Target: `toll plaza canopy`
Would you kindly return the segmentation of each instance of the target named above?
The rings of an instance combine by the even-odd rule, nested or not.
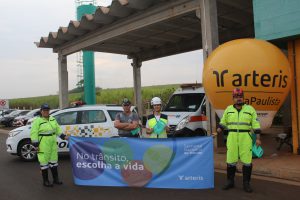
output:
[[[185,52],[202,49],[202,38],[200,14],[201,8],[201,2],[207,0],[113,0],[109,7],[98,7],[93,15],[88,14],[83,16],[80,21],[71,21],[67,27],[60,27],[57,32],[50,32],[48,37],[42,37],[39,42],[36,42],[37,47],[46,48],[53,48],[54,52],[60,52],[65,56],[83,50],[121,54],[127,55],[131,58],[136,58],[140,61],[145,61]],[[252,6],[252,0],[216,0],[216,6],[219,41],[221,43],[237,38],[254,37],[253,13]]]
[[[68,82],[67,61],[66,56],[82,50],[127,55],[129,59],[132,59],[134,86],[134,93],[135,103],[138,108],[140,116],[142,111],[141,84],[141,74],[140,69],[143,61],[154,59],[200,49],[204,49],[203,57],[206,59],[207,55],[220,43],[235,39],[241,38],[254,37],[254,30],[252,0],[144,0],[113,0],[109,7],[98,7],[94,14],[87,14],[82,17],[80,21],[71,21],[67,27],[60,27],[57,32],[50,32],[48,37],[42,37],[39,42],[36,42],[37,47],[44,48],[52,48],[55,53],[58,53],[59,95],[59,100],[60,108],[68,107]],[[87,91],[96,91],[92,87]]]

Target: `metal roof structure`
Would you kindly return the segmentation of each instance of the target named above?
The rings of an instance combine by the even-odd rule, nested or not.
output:
[[[65,56],[83,50],[127,55],[130,58],[137,58],[140,62],[195,50],[202,49],[202,45],[201,22],[199,13],[200,7],[200,0],[113,0],[109,7],[98,7],[94,15],[84,15],[80,21],[71,21],[67,27],[60,27],[57,32],[50,32],[47,37],[42,37],[39,42],[36,42],[37,47],[44,48],[52,48],[54,52],[59,52]],[[219,43],[223,43],[227,41],[239,38],[254,37],[253,11],[252,6],[252,0],[217,0],[217,12]]]
[[[220,44],[234,39],[254,37],[254,26],[252,0],[113,0],[109,7],[98,7],[93,15],[87,14],[82,17],[80,21],[71,21],[67,27],[60,27],[57,32],[50,32],[48,37],[42,37],[39,42],[36,42],[37,47],[46,48],[52,48],[54,52],[58,54],[59,98],[60,109],[68,106],[68,81],[67,56],[82,50],[89,51],[110,53],[126,55],[130,59],[132,59],[135,104],[137,105],[140,117],[142,113],[141,68],[142,62],[145,61],[200,49],[204,50],[203,56],[205,60],[210,52]],[[210,104],[206,104],[207,109],[208,123],[208,133],[215,129],[215,120],[213,111],[210,108]],[[87,84],[86,91],[89,92],[96,90]],[[88,78],[95,78],[94,75],[87,75]]]

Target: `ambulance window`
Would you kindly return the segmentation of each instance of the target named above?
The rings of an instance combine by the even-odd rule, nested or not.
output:
[[[177,112],[195,112],[199,107],[203,99],[204,95],[205,94],[199,93],[189,93],[187,94],[177,94],[172,96],[169,101],[164,110],[164,111]]]
[[[54,116],[56,119],[58,123],[58,124],[63,125],[69,125],[76,124],[77,114],[77,112],[75,111],[71,112],[67,112]]]
[[[107,121],[105,114],[102,110],[88,110],[86,111],[82,111],[81,123],[83,124],[94,123],[103,123]]]

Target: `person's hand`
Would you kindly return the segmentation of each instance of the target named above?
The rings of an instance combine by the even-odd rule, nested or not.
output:
[[[256,139],[256,146],[261,146],[261,140],[260,139]]]
[[[165,129],[167,133],[170,133],[170,127],[168,126],[166,126]]]
[[[32,142],[32,144],[34,151],[37,151],[38,153],[39,147],[39,142]]]
[[[131,124],[133,129],[134,129],[138,128],[138,124],[133,123]]]
[[[33,146],[33,151],[39,152],[37,151],[39,151],[39,147],[34,145]]]
[[[215,137],[219,134],[217,132],[213,132],[211,135],[214,137]]]
[[[152,132],[153,134],[154,129],[153,128],[149,128],[150,135]]]
[[[153,132],[153,128],[147,128],[147,129],[146,133],[149,134],[151,134]]]
[[[222,129],[221,128],[217,128],[216,132],[217,131],[216,135],[217,134],[221,134],[222,133]]]

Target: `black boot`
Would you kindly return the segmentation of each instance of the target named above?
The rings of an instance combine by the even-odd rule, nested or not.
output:
[[[50,168],[52,173],[53,179],[53,183],[59,185],[63,184],[62,183],[59,179],[58,177],[58,173],[57,166],[53,167]]]
[[[230,189],[234,187],[234,179],[236,170],[236,166],[228,165],[227,166],[227,181],[226,185],[224,185],[222,189],[225,190],[226,190]]]
[[[48,175],[48,169],[43,169],[42,171],[41,169],[43,180],[43,185],[46,187],[52,187],[53,185],[49,182]]]
[[[249,193],[253,192],[252,188],[251,188],[250,184],[252,169],[252,165],[248,166],[243,165],[243,185],[244,191]]]

